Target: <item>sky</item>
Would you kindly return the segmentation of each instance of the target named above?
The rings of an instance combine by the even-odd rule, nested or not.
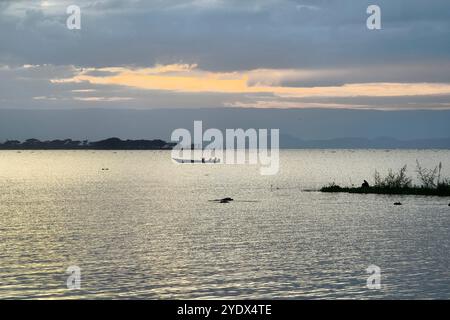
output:
[[[433,110],[450,108],[450,2],[446,0],[421,1],[415,0],[205,0],[81,0],[15,1],[3,0],[0,5],[0,109],[66,109],[79,108],[142,109],[165,108],[318,108],[399,110],[420,109]],[[376,3],[381,9],[381,30],[369,30],[366,25],[367,7]],[[66,25],[68,5],[77,4],[81,10],[81,30],[69,30]]]
[[[153,139],[158,138],[168,141],[173,131],[178,128],[184,128],[193,133],[193,122],[201,119],[204,131],[208,128],[216,128],[224,132],[230,128],[280,128],[280,146],[292,143],[292,138],[306,140],[328,140],[338,138],[357,138],[376,139],[382,137],[389,137],[404,141],[447,138],[446,146],[450,146],[449,124],[450,120],[450,110],[405,110],[393,111],[314,108],[310,109],[291,108],[287,109],[229,108],[217,108],[181,109],[161,108],[152,110],[102,109],[19,110],[0,109],[0,141],[17,139],[22,141],[29,138],[36,138],[44,140],[73,138],[72,139],[93,141],[113,137],[125,139]]]

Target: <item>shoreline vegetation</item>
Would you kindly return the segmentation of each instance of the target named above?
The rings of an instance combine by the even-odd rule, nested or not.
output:
[[[417,185],[412,185],[412,178],[407,175],[407,167],[406,165],[401,168],[397,174],[390,169],[386,177],[382,177],[378,171],[375,171],[374,178],[374,185],[369,185],[365,180],[361,187],[341,187],[333,182],[327,186],[322,187],[319,191],[330,193],[345,193],[368,194],[381,194],[404,195],[442,196],[446,197],[450,196],[450,179],[441,177],[442,164],[441,163],[433,169],[427,169],[422,167],[418,161],[416,161],[416,171],[418,180],[421,184]]]
[[[159,139],[153,140],[122,140],[118,138],[111,138],[103,140],[91,142],[87,140],[81,141],[68,139],[62,140],[41,141],[37,139],[29,139],[22,142],[17,140],[9,140],[3,143],[0,143],[0,150],[171,150],[177,143],[170,143]]]

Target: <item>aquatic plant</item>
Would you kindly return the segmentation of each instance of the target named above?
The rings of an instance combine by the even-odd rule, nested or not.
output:
[[[411,195],[450,196],[450,178],[441,179],[442,163],[441,163],[433,169],[427,169],[422,167],[418,161],[416,161],[417,165],[416,171],[418,180],[420,181],[420,186],[412,185],[412,179],[407,174],[407,165],[404,166],[396,173],[390,169],[385,177],[382,177],[378,171],[375,171],[374,178],[374,186],[348,187],[342,187],[333,182],[333,183],[320,189],[321,192],[342,192],[353,193],[376,194],[398,194]]]

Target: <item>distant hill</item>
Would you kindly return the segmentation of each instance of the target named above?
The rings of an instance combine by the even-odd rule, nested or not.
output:
[[[350,137],[346,138],[339,138],[323,140],[304,140],[288,135],[281,135],[280,140],[280,148],[295,149],[299,148],[302,149],[310,148],[325,149],[450,149],[450,138],[401,140],[389,137],[382,137],[373,139],[363,138],[354,138]]]

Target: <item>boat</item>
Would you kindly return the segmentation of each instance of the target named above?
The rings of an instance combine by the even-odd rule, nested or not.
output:
[[[188,164],[199,164],[197,163],[206,164],[216,164],[220,163],[220,159],[219,158],[215,158],[205,159],[204,158],[200,159],[185,159],[173,158],[171,159],[177,162],[177,163]]]

